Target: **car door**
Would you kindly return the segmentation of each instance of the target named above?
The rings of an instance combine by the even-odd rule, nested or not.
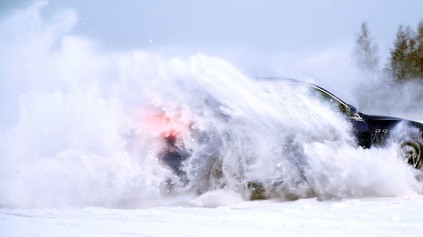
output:
[[[344,115],[346,119],[350,122],[351,126],[351,132],[355,139],[356,145],[365,148],[370,148],[371,144],[371,133],[368,125],[356,108],[346,103],[334,95],[322,88],[315,86],[317,87],[312,88],[318,93],[319,97],[323,99],[325,102],[329,103],[329,106],[340,113]]]

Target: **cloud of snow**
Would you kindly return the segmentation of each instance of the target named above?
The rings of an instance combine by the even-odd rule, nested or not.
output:
[[[376,196],[393,196],[421,192],[420,183],[415,179],[414,171],[400,160],[395,148],[364,150],[353,148],[348,123],[338,114],[303,90],[274,81],[260,81],[243,73],[225,60],[202,54],[167,56],[151,51],[108,51],[99,49],[96,42],[72,34],[72,28],[77,21],[77,13],[71,10],[60,10],[51,21],[44,20],[42,12],[46,2],[38,2],[2,20],[0,24],[1,35],[0,76],[1,111],[0,120],[0,207],[74,207],[97,206],[129,208],[174,202],[178,195],[196,196],[200,192],[203,196],[192,198],[190,204],[208,206],[225,205],[224,197],[228,197],[228,204],[249,196],[248,182],[260,181],[272,192],[271,196],[283,199],[317,197],[322,199]],[[185,164],[190,183],[184,186],[172,172],[161,164],[158,155],[165,145],[162,136],[163,131],[145,122],[151,114],[173,119],[182,127],[181,138],[187,150],[192,154]],[[205,167],[213,166],[219,157],[222,166],[221,181],[226,182],[225,191],[213,190],[222,188],[217,183],[209,184],[210,173],[204,172]],[[307,65],[323,65],[324,70],[329,70],[324,57]],[[170,192],[169,183],[176,184],[174,192]],[[318,66],[313,66],[310,70],[318,72]]]

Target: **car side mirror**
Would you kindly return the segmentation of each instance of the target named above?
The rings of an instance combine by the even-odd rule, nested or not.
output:
[[[349,105],[348,106],[348,114],[350,117],[354,117],[358,116],[358,112],[357,108],[353,107],[355,106]]]

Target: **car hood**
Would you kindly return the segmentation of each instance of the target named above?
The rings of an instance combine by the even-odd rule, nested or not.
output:
[[[374,120],[385,121],[398,121],[396,122],[404,121],[408,121],[408,120],[396,117],[387,116],[379,115],[375,115],[359,114],[366,119]]]
[[[422,132],[423,130],[423,123],[418,122],[401,118],[388,116],[378,115],[374,115],[360,114],[363,118],[365,120],[370,124],[380,122],[386,124],[395,125],[401,122],[404,122],[410,125],[419,128]]]

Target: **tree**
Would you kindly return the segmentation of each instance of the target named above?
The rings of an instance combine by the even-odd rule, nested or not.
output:
[[[401,25],[398,30],[394,44],[394,49],[391,50],[389,63],[388,68],[392,75],[396,80],[401,81],[413,79],[423,79],[423,22],[420,22],[416,33],[408,26],[405,28]]]
[[[355,60],[356,64],[359,68],[363,69],[368,72],[374,72],[378,71],[379,58],[378,55],[378,46],[374,42],[373,38],[371,36],[366,22],[362,22],[360,32],[356,40],[356,45],[354,51]]]
[[[408,27],[406,31],[401,24],[396,35],[396,39],[394,42],[394,48],[391,52],[389,69],[395,79],[401,81],[406,79],[409,77],[408,72],[410,68],[407,57],[408,57],[409,47],[410,33]]]
[[[413,52],[413,65],[415,69],[414,72],[415,76],[420,79],[423,79],[423,21],[421,21],[418,26],[417,30],[417,34],[415,38],[415,42],[416,44],[415,48]]]

